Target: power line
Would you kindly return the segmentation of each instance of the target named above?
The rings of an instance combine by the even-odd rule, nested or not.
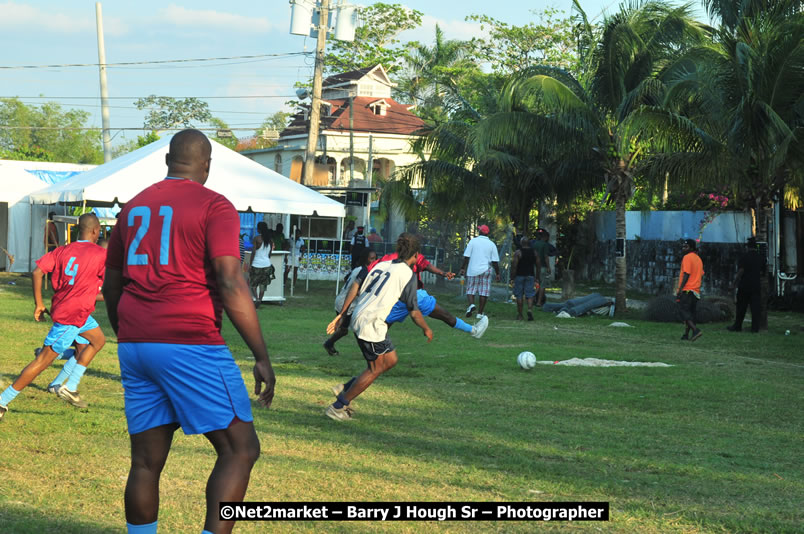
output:
[[[289,57],[298,56],[304,56],[312,54],[311,52],[294,52],[292,53],[250,55],[223,57],[186,59],[158,60],[108,63],[102,64],[106,67],[117,67],[137,65],[146,65],[176,63],[197,62],[249,59]],[[102,65],[98,63],[83,63],[81,64],[63,64],[39,65],[0,66],[0,69],[29,69],[52,68],[83,67],[98,67]]]
[[[156,96],[158,98],[185,98],[208,99],[252,99],[275,98],[297,98],[297,95],[246,95],[224,96],[206,96],[184,97]],[[0,96],[0,99],[37,99],[44,100],[55,99],[64,100],[68,99],[81,100],[88,100],[86,99],[96,100],[100,98],[97,96],[18,96]],[[111,96],[107,99],[130,100],[134,100],[147,97],[143,96]]]

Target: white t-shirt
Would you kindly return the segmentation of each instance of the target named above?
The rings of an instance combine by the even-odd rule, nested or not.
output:
[[[271,265],[271,261],[270,256],[272,249],[271,243],[265,243],[264,245],[254,251],[253,260],[252,258],[251,266],[257,268],[266,268]]]
[[[359,339],[371,342],[380,342],[386,339],[388,326],[385,321],[396,302],[401,301],[406,304],[408,310],[418,310],[417,299],[417,279],[410,267],[405,263],[399,260],[393,260],[379,263],[370,271],[361,288],[353,314],[352,327]]]
[[[470,241],[464,253],[464,257],[468,257],[469,261],[466,272],[467,276],[478,276],[486,273],[491,266],[492,262],[499,262],[499,255],[496,245],[486,236],[482,235],[474,238]]]

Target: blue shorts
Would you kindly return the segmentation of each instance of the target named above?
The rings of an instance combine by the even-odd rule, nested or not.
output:
[[[520,300],[523,296],[529,299],[535,297],[535,291],[534,286],[535,280],[535,276],[516,276],[514,279],[513,295]]]
[[[87,340],[78,334],[100,327],[97,321],[91,316],[89,316],[83,326],[65,325],[58,323],[54,323],[43,343],[44,346],[50,346],[52,350],[58,354],[61,354],[71,347],[72,343],[77,340],[79,343],[88,344]]]
[[[419,310],[424,316],[430,316],[436,305],[436,298],[430,295],[423,289],[419,289],[417,292],[417,302]],[[386,323],[403,322],[409,314],[406,304],[400,301],[397,301],[386,319]]]
[[[182,427],[185,434],[200,434],[229,427],[235,417],[245,422],[252,421],[251,403],[240,370],[226,345],[188,345],[161,343],[141,343],[123,342],[118,345],[118,352],[125,404],[125,410],[129,434],[137,434],[149,429],[176,422]]]

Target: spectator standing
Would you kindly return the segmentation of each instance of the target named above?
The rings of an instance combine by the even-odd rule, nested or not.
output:
[[[299,230],[297,227],[295,239],[293,241],[290,265],[293,271],[292,279],[295,286],[297,282],[298,270],[301,263],[301,258],[306,250],[304,239],[299,234]]]
[[[698,255],[696,241],[692,239],[687,239],[683,241],[682,250],[683,256],[680,269],[679,282],[676,299],[680,306],[683,321],[686,327],[685,332],[681,339],[694,341],[701,337],[702,331],[694,324],[698,300],[700,300],[700,293],[702,277],[704,273],[702,261]]]
[[[382,242],[382,238],[377,232],[376,228],[371,227],[367,240],[372,244],[377,243],[378,243]]]
[[[533,321],[532,311],[533,303],[536,292],[534,288],[535,282],[535,273],[540,267],[540,260],[531,246],[529,241],[526,237],[522,237],[520,241],[520,248],[513,254],[511,270],[513,290],[517,303],[517,316],[516,320],[523,320],[523,296],[527,301],[527,315],[528,321]]]
[[[736,315],[734,324],[726,328],[730,331],[735,332],[741,331],[744,318],[749,305],[751,310],[751,330],[754,334],[759,332],[761,311],[760,292],[760,284],[762,273],[765,268],[765,260],[757,249],[756,241],[753,237],[748,240],[745,253],[738,259],[738,271],[732,287],[737,289]]]
[[[353,269],[359,266],[359,261],[363,251],[368,245],[368,240],[364,233],[364,226],[358,226],[356,232],[353,236],[350,242],[351,260],[351,265]]]
[[[477,319],[481,319],[484,315],[485,304],[490,293],[492,276],[496,272],[496,281],[500,281],[499,260],[499,254],[496,246],[488,237],[489,227],[485,224],[478,227],[480,235],[472,239],[465,250],[463,263],[459,272],[460,276],[466,275],[467,279],[466,290],[469,305],[466,311],[466,317],[470,317],[476,308],[474,302],[476,294],[478,296]]]
[[[187,434],[204,434],[218,455],[206,486],[206,513],[203,533],[229,534],[235,523],[219,518],[220,501],[242,502],[248,486],[250,474],[261,448],[254,428],[250,400],[241,373],[220,333],[224,309],[254,357],[255,394],[262,405],[269,408],[273,397],[275,378],[246,282],[242,275],[238,257],[239,216],[227,198],[204,187],[209,175],[212,147],[206,136],[198,130],[183,130],[172,137],[166,158],[168,176],[139,193],[126,204],[109,243],[104,293],[109,320],[119,340],[118,352],[131,450],[131,465],[124,494],[125,514],[129,533],[156,534],[159,504],[159,481],[178,426]],[[182,531],[195,530],[188,525]]]
[[[48,220],[45,229],[45,238],[46,252],[50,252],[59,246],[59,235],[57,226],[53,220],[56,215],[55,212],[48,212]]]
[[[258,234],[255,238],[254,243],[254,249],[251,262],[249,269],[249,281],[252,293],[255,299],[255,307],[259,308],[261,304],[266,288],[275,277],[275,269],[271,263],[271,253],[273,249],[273,241],[271,233],[267,225],[264,221],[260,221],[257,225]]]

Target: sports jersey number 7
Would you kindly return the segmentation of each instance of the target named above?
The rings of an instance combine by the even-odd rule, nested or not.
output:
[[[138,247],[150,228],[151,212],[150,208],[146,206],[138,206],[131,209],[128,214],[128,223],[129,227],[133,227],[135,223],[135,219],[139,218],[140,222],[133,239],[128,249],[127,262],[128,265],[148,265],[149,261],[149,257],[147,253],[137,253]],[[168,206],[160,206],[159,210],[159,214],[163,219],[161,231],[159,261],[159,265],[167,265],[169,260],[170,244],[170,230],[173,212],[172,207]]]
[[[366,287],[365,292],[370,293],[380,278],[384,275],[383,280],[375,292],[375,296],[378,296],[383,287],[386,283],[390,276],[390,272],[386,272],[378,270],[372,270],[370,274],[375,276],[371,283]]]

